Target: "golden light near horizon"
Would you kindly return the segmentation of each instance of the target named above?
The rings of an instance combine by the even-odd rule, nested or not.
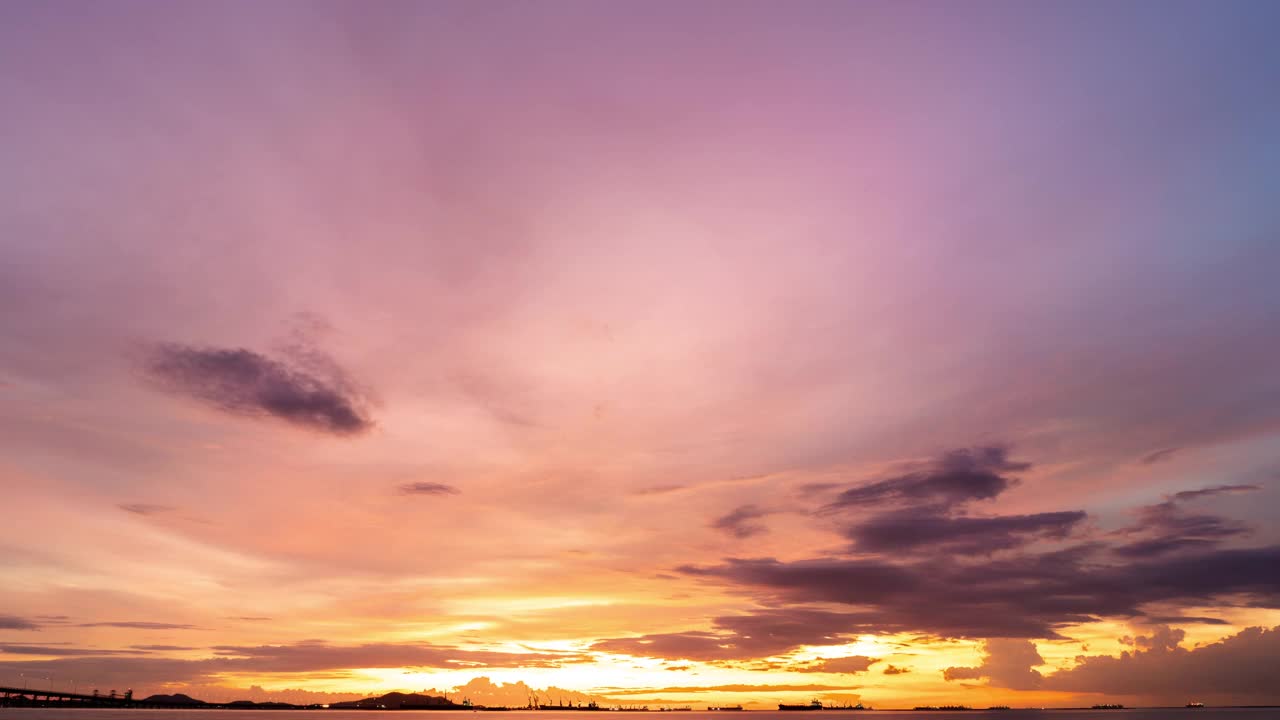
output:
[[[938,3],[426,3],[10,3],[0,4],[0,665],[0,706],[51,702],[86,690],[309,706],[394,702],[448,709],[578,703],[610,708],[808,705],[845,708],[1256,705],[1279,704],[1280,584],[1279,286],[1274,194],[1280,184],[1277,7],[1264,3]]]

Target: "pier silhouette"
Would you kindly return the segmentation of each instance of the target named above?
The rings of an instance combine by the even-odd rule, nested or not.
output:
[[[131,690],[119,695],[114,690],[107,694],[94,693],[89,694],[27,688],[0,687],[0,707],[58,707],[62,708],[83,707],[149,709],[210,709],[243,707],[238,703],[217,703],[168,701],[152,699],[134,699]],[[290,706],[297,709],[303,706]]]

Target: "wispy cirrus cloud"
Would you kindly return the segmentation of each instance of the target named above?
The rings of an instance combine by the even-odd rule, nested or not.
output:
[[[11,615],[0,615],[0,629],[11,630],[35,630],[41,627],[37,623],[22,617]]]
[[[141,649],[112,649],[90,648],[56,645],[41,645],[6,643],[0,645],[0,653],[43,656],[86,657],[142,655],[147,652]]]
[[[1133,525],[1120,529],[1116,534],[1121,537],[1133,538],[1130,542],[1114,547],[1116,554],[1132,557],[1144,557],[1184,551],[1210,549],[1232,538],[1248,535],[1252,531],[1247,525],[1213,514],[1188,511],[1186,505],[1206,498],[1259,491],[1261,487],[1254,485],[1222,485],[1173,493],[1163,502],[1138,508],[1136,512],[1137,520]]]
[[[290,644],[250,646],[214,646],[212,657],[193,659],[152,656],[145,651],[105,655],[77,651],[75,655],[42,660],[0,661],[0,684],[9,684],[22,673],[39,673],[61,677],[93,678],[96,682],[133,685],[145,681],[150,687],[178,683],[213,683],[228,673],[325,673],[356,668],[400,668],[413,667],[443,669],[532,667],[547,668],[583,660],[581,653],[515,653],[464,649],[456,647],[423,643],[369,643],[361,645],[337,645],[319,641]]]
[[[780,655],[805,645],[829,645],[849,641],[859,630],[859,615],[852,613],[842,613],[810,608],[779,608],[746,614],[715,617],[712,622],[713,630],[650,634],[627,638],[611,638],[598,641],[591,646],[593,650],[667,659],[704,661],[763,658]]]
[[[797,672],[814,673],[852,674],[866,672],[875,663],[880,662],[880,658],[859,655],[825,659],[815,663],[790,669]]]
[[[125,503],[117,506],[122,510],[134,514],[146,516],[160,514],[173,511],[175,508],[167,505],[146,503]]]
[[[1142,457],[1139,461],[1140,464],[1147,465],[1152,465],[1172,459],[1182,448],[1172,447],[1158,450],[1150,453]]]
[[[458,494],[462,491],[453,486],[436,482],[415,482],[411,483],[405,483],[398,486],[397,490],[399,494],[404,495],[445,496]]]
[[[100,622],[80,623],[77,627],[108,627],[144,630],[193,630],[202,629],[197,626],[188,624],[142,621],[106,621]]]
[[[854,689],[847,685],[813,684],[723,684],[707,686],[675,686],[651,688],[640,688],[620,690],[610,689],[607,694],[611,696],[646,695],[656,693],[673,692],[690,693],[713,692],[760,692],[764,693],[781,692],[817,692]]]
[[[725,532],[738,538],[746,538],[766,533],[769,529],[758,520],[769,515],[774,512],[750,504],[738,507],[729,513],[716,519],[711,523],[711,527]]]
[[[517,653],[461,649],[456,647],[417,643],[370,643],[359,645],[334,645],[319,640],[285,645],[235,646],[214,646],[213,650],[225,667],[239,671],[286,672],[307,672],[319,670],[337,670],[362,667],[424,667],[447,668],[483,667],[554,667],[583,658],[579,653],[549,653],[543,652]]]

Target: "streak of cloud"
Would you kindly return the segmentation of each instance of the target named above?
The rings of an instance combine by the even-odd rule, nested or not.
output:
[[[154,347],[145,363],[145,373],[157,386],[173,394],[186,396],[228,413],[253,417],[273,417],[297,426],[340,436],[358,435],[371,429],[374,425],[365,408],[366,400],[342,374],[332,371],[325,376],[246,349],[206,348],[167,343]]]

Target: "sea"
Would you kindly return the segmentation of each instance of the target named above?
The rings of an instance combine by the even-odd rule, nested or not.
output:
[[[512,711],[498,714],[461,711],[283,710],[253,710],[207,709],[203,710],[62,708],[0,708],[0,720],[388,720],[390,715],[399,720],[481,720],[554,720],[608,720],[624,714],[609,712],[541,711]],[[768,711],[743,711],[739,713],[682,711],[673,717],[677,720],[729,720],[745,716],[751,720],[865,720],[872,718],[902,720],[1280,720],[1280,708],[1210,708],[1165,708],[1094,710],[1089,709],[930,711],[893,710],[859,711],[826,710],[812,713]],[[643,713],[642,718],[671,718],[670,713]]]

